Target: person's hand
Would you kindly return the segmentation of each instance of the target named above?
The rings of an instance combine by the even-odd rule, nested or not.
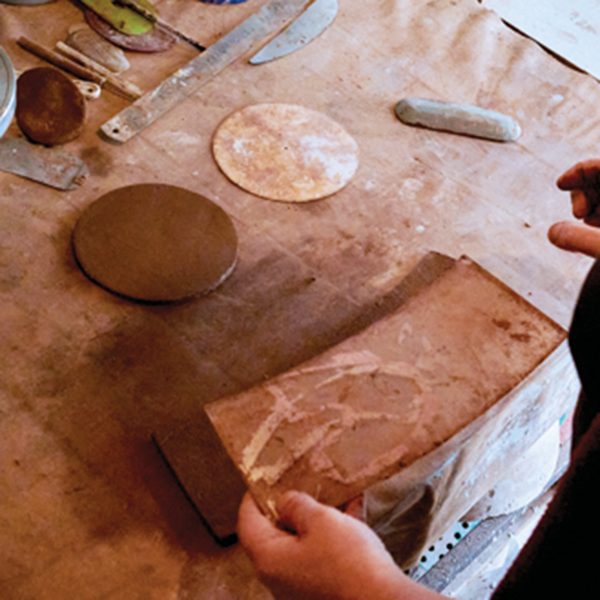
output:
[[[359,599],[380,600],[436,600],[443,597],[410,580],[397,566],[378,537],[368,526],[356,519],[333,508],[322,505],[305,493],[289,492],[280,497],[277,508],[282,526],[296,533],[291,533],[275,526],[262,514],[249,494],[245,496],[239,511],[238,534],[240,541],[252,560],[259,576],[272,590],[276,598],[283,600],[355,600]]]
[[[557,179],[557,186],[562,190],[571,192],[572,212],[576,218],[583,220],[583,223],[571,221],[562,221],[551,226],[548,233],[548,237],[553,244],[563,249],[576,252],[581,252],[593,257],[600,255],[600,222],[600,159],[592,159],[577,163]]]

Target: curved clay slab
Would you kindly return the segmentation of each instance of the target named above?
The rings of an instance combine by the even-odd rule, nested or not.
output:
[[[358,145],[342,126],[323,114],[297,105],[281,104],[261,104],[247,107],[231,115],[219,127],[213,139],[213,153],[218,165],[229,179],[247,191],[267,199],[294,202],[304,202],[326,197],[340,190],[351,180],[358,166]]]
[[[223,282],[233,270],[237,257],[237,236],[233,223],[225,211],[208,199],[188,190],[163,184],[138,184],[114,190],[103,196],[88,207],[78,221],[73,234],[73,245],[76,258],[86,275],[96,283],[119,295],[135,300],[151,302],[167,302],[181,300],[210,292]]]

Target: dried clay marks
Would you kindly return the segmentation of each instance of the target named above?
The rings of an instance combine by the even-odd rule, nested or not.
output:
[[[287,104],[260,104],[247,107],[231,115],[218,128],[213,140],[213,152],[217,163],[228,178],[245,190],[267,199],[292,202],[305,202],[326,197],[342,189],[352,178],[358,166],[358,147],[355,141],[342,126],[323,114],[300,106]]]
[[[135,300],[150,302],[169,302],[187,299],[210,292],[223,282],[233,270],[237,259],[237,236],[233,223],[225,211],[208,199],[182,188],[160,184],[138,184],[114,190],[103,196],[88,207],[77,222],[73,236],[73,246],[78,263],[89,278],[116,294]]]

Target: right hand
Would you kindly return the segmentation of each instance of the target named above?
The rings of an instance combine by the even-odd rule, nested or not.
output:
[[[277,599],[286,600],[354,600],[358,598],[373,600],[442,600],[444,597],[421,586],[407,577],[396,565],[375,533],[360,521],[335,509],[321,504],[305,493],[289,492],[279,499],[277,507],[280,520],[287,530],[277,528],[261,513],[249,494],[245,496],[240,509],[238,527],[239,539],[252,560],[259,576],[271,589]]]
[[[581,252],[594,258],[600,255],[600,201],[600,159],[590,159],[576,164],[558,178],[557,185],[561,190],[571,192],[572,211],[574,217],[583,220],[583,223],[568,221],[557,222],[549,228],[548,237],[553,244],[568,251]]]

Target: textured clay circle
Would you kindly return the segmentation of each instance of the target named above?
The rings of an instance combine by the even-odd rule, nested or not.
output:
[[[117,189],[103,196],[88,207],[76,224],[73,235],[74,253],[82,269],[89,278],[116,294],[136,300],[151,302],[165,302],[181,300],[210,292],[226,279],[233,270],[237,257],[237,236],[233,223],[225,211],[211,201],[193,192],[173,186],[158,184],[140,184]]]
[[[86,114],[85,98],[70,78],[57,69],[45,67],[41,67],[26,71],[17,79],[17,97],[16,116],[18,125],[25,135],[32,141],[49,146],[66,143],[78,137],[83,130]]]
[[[216,162],[229,179],[247,191],[268,199],[293,202],[305,202],[329,196],[344,187],[354,175],[358,165],[358,148],[355,141],[342,126],[323,114],[300,106],[285,104],[261,104],[247,107],[231,115],[218,128],[213,140],[213,151]]]

